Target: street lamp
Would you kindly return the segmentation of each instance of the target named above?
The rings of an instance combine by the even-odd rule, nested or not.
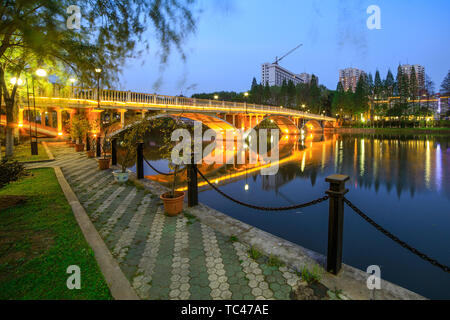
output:
[[[248,97],[249,95],[248,91],[247,93],[246,91],[244,94],[245,97]]]
[[[76,78],[72,77],[70,78],[69,79],[70,84],[71,82],[72,96],[73,97],[74,95],[74,83],[77,81]]]
[[[10,83],[13,85],[14,85],[18,84],[16,85],[21,86],[23,85],[23,80],[19,78],[18,80],[16,77],[14,77],[10,79]]]
[[[214,95],[214,99],[217,100],[219,99],[219,96],[218,95]]]
[[[96,68],[95,71],[98,75],[97,80],[97,94],[98,106],[96,107],[100,108],[100,77],[102,70],[101,68]]]
[[[35,74],[31,74],[32,82],[33,103],[34,113],[35,130],[34,141],[31,139],[30,143],[31,149],[31,154],[34,155],[38,155],[38,144],[37,125],[37,121],[36,102],[35,97],[36,97],[35,93],[34,82],[35,75],[40,77],[46,77],[48,72],[44,69],[40,68],[36,70]],[[30,124],[30,133],[31,131],[31,122]],[[42,115],[41,117],[41,124],[42,122]],[[30,139],[31,137],[32,139],[31,133],[30,134]]]

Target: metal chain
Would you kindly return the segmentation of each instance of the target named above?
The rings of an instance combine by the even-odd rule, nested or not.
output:
[[[167,176],[171,176],[174,175],[174,172],[169,173],[165,173],[160,171],[150,164],[147,160],[147,159],[144,158],[144,160],[150,168],[151,168],[156,172],[159,174]]]
[[[297,205],[282,207],[264,207],[246,203],[239,200],[233,198],[225,193],[219,189],[213,184],[198,170],[197,166],[193,166],[197,172],[207,183],[211,187],[220,194],[226,198],[240,205],[254,209],[258,210],[269,211],[283,211],[302,208],[314,205],[325,201],[329,199],[329,196],[325,196],[321,198],[305,203]]]
[[[431,258],[426,255],[398,238],[388,231],[383,228],[366,215],[346,198],[344,198],[344,202],[360,216],[379,231],[392,240],[397,243],[404,248],[410,251],[424,260],[439,268],[448,273],[450,273],[450,267],[446,266]]]

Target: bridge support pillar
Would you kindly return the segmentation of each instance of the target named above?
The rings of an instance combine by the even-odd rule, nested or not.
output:
[[[23,117],[24,109],[19,109],[18,118],[18,124],[19,128],[23,127]]]
[[[63,135],[62,126],[62,111],[59,107],[56,112],[57,114],[57,126],[58,136],[62,136]]]
[[[122,109],[120,111],[120,117],[122,129],[125,125],[125,112],[128,110]]]
[[[349,180],[349,176],[336,174],[326,178],[326,182],[330,183],[330,188],[326,192],[329,196],[329,213],[328,236],[327,265],[327,271],[336,275],[338,274],[341,268],[342,264],[343,234],[344,204],[344,195],[349,191],[345,187],[345,183]]]

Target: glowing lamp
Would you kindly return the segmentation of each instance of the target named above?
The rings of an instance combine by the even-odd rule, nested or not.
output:
[[[20,128],[24,127],[23,126],[23,123],[19,123],[18,126]]]
[[[23,84],[23,80],[19,78],[18,80],[16,77],[14,77],[10,79],[10,83],[13,85],[17,85],[16,84],[19,86],[21,86]]]
[[[244,188],[246,192],[247,191],[249,190],[249,185],[247,184],[246,183]]]
[[[62,136],[64,134],[62,132],[58,132],[58,136]]]
[[[36,71],[36,75],[40,77],[44,77],[47,76],[47,71],[44,69],[37,69]]]

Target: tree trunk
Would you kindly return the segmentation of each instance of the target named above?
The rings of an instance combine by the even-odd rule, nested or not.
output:
[[[5,103],[6,105],[6,131],[5,152],[5,156],[7,159],[11,159],[13,157],[14,153],[14,129],[16,125],[14,121],[14,107],[13,109],[14,104],[14,100],[10,99],[6,99]]]

